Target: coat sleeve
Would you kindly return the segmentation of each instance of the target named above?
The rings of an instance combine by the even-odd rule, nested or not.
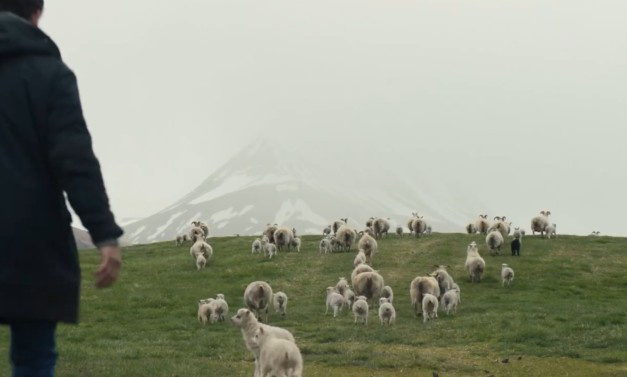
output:
[[[115,223],[109,204],[99,163],[93,151],[91,137],[89,133],[83,116],[76,78],[72,71],[63,64],[54,76],[50,91],[47,128],[46,149],[53,176],[62,189],[67,194],[70,204],[89,232],[95,244],[119,238],[123,233],[122,229]]]

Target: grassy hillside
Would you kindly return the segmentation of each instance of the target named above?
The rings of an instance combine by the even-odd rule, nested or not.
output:
[[[267,280],[275,291],[285,291],[290,299],[286,319],[271,314],[270,323],[292,330],[305,358],[305,376],[429,376],[437,370],[440,376],[627,376],[627,276],[627,241],[619,238],[562,237],[550,240],[528,237],[523,240],[522,257],[489,257],[482,237],[457,234],[436,234],[419,240],[392,237],[382,240],[374,264],[394,290],[398,324],[390,328],[382,328],[372,310],[368,327],[354,325],[352,316],[345,312],[337,319],[324,315],[325,286],[334,285],[340,276],[350,277],[354,252],[318,255],[317,244],[320,237],[305,237],[301,253],[283,253],[271,261],[250,253],[251,237],[211,239],[215,260],[207,269],[197,272],[186,247],[175,248],[172,242],[133,247],[125,250],[123,278],[112,290],[94,290],[92,275],[100,258],[95,251],[82,252],[81,258],[84,275],[80,326],[60,326],[58,333],[60,353],[58,376],[252,376],[252,357],[245,348],[239,331],[228,323],[201,326],[196,320],[197,300],[224,292],[233,312],[242,305],[243,289],[252,280]],[[448,264],[462,291],[462,302],[455,317],[440,312],[438,320],[425,324],[413,316],[408,295],[410,281],[416,276],[431,272],[433,264]],[[487,264],[486,276],[480,284],[470,284],[464,269],[466,244],[475,239]],[[512,287],[502,288],[500,282],[500,263],[509,263],[517,273]],[[7,355],[8,330],[0,327],[0,354]],[[8,360],[0,355],[0,374],[9,375]]]

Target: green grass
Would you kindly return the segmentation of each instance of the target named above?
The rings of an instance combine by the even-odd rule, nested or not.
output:
[[[390,328],[382,328],[372,310],[368,327],[353,325],[352,316],[345,312],[337,319],[324,315],[325,288],[343,276],[350,277],[354,252],[318,255],[317,246],[320,237],[305,237],[301,253],[282,253],[271,261],[250,253],[251,237],[211,239],[215,259],[207,269],[197,272],[186,247],[175,248],[172,242],[126,248],[122,280],[112,289],[95,290],[91,274],[100,260],[95,250],[82,253],[83,282],[80,326],[59,326],[58,339],[60,354],[57,375],[64,376],[251,376],[253,366],[252,357],[245,347],[238,329],[227,323],[202,326],[196,321],[197,299],[225,293],[232,312],[241,307],[243,290],[252,280],[267,280],[275,291],[285,291],[290,299],[286,319],[271,314],[270,323],[293,331],[304,357],[306,376],[430,376],[435,369],[444,376],[627,376],[627,276],[627,241],[622,238],[561,237],[550,240],[530,237],[524,238],[521,258],[507,256],[489,257],[482,237],[457,234],[435,234],[419,240],[393,237],[380,241],[374,264],[394,290],[398,324]],[[413,316],[408,295],[410,281],[416,276],[431,272],[433,264],[445,264],[462,289],[462,302],[455,316],[447,316],[441,311],[438,320],[425,324]],[[487,271],[481,284],[471,284],[464,270],[465,246],[472,240],[476,240],[487,263]],[[508,263],[517,273],[511,288],[502,288],[500,282],[500,263]],[[7,355],[8,328],[0,327],[0,354]],[[7,357],[0,359],[0,376],[10,375]]]

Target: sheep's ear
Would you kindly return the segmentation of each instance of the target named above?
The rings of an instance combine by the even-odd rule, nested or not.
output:
[[[245,313],[245,315],[249,316],[251,314],[250,310],[247,310]]]
[[[266,334],[265,333],[264,329],[262,328],[264,327],[260,327],[259,329],[259,333],[262,335]]]

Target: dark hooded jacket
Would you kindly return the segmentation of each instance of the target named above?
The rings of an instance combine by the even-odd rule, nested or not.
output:
[[[16,319],[28,319],[71,322],[78,321],[78,310],[80,275],[77,252],[71,228],[71,216],[67,209],[64,193],[96,244],[119,238],[123,234],[111,213],[99,165],[92,149],[91,140],[82,113],[76,79],[73,73],[63,62],[55,43],[39,29],[22,19],[8,12],[0,12],[0,322],[9,322]]]

